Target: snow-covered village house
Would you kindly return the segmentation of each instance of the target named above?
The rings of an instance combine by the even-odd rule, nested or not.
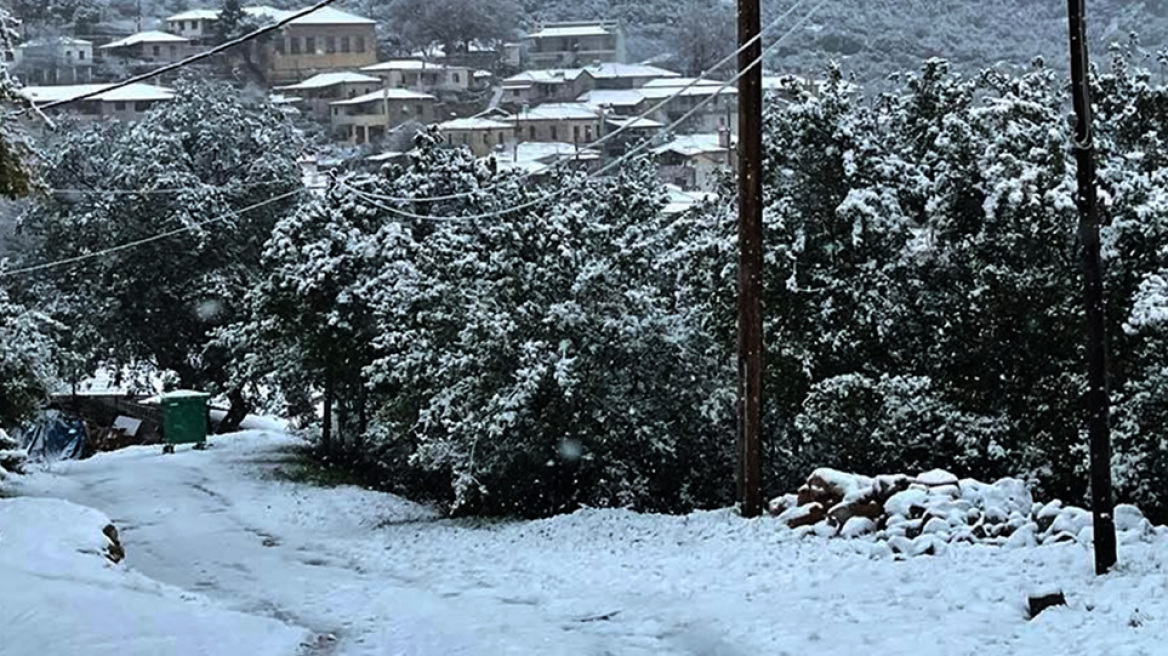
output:
[[[401,59],[378,63],[361,69],[363,73],[378,76],[390,87],[408,89],[420,92],[434,94],[445,92],[465,92],[475,85],[474,70],[467,67],[435,63],[416,59]]]
[[[525,142],[558,142],[584,146],[599,138],[601,132],[603,120],[602,114],[590,106],[579,103],[548,103],[520,111],[512,117],[512,122],[515,126],[517,140]]]
[[[20,44],[12,50],[11,72],[28,85],[81,84],[91,82],[94,63],[94,45],[90,41],[61,36],[36,39]]]
[[[175,62],[190,55],[190,39],[160,31],[144,31],[99,47],[104,57],[117,58],[128,61],[163,63]]]
[[[692,110],[701,106],[680,128],[685,131],[696,133],[714,133],[723,128],[729,128],[732,133],[737,133],[737,89],[732,85],[723,87],[723,83],[711,80],[697,80],[679,77],[654,79],[638,89],[650,107],[668,99],[668,103],[648,117],[666,124],[680,119]]]
[[[559,69],[528,70],[502,80],[502,95],[500,105],[516,109],[548,102],[570,102],[594,87],[593,81],[583,69],[575,68],[563,68]]]
[[[312,117],[324,122],[328,122],[331,114],[331,103],[340,100],[346,100],[369,94],[383,87],[382,82],[379,78],[354,72],[341,72],[337,73],[321,73],[296,84],[274,88],[286,98],[298,98],[299,104],[307,109]]]
[[[535,68],[574,67],[601,62],[626,62],[625,35],[622,26],[614,21],[588,22],[564,22],[543,24],[525,36],[523,58],[528,66]]]
[[[488,118],[472,118],[451,119],[438,125],[441,133],[447,143],[455,145],[465,145],[479,158],[498,151],[515,139],[515,126],[510,123]]]
[[[435,96],[403,89],[384,88],[361,96],[330,103],[330,121],[334,129],[352,143],[363,144],[380,138],[395,127],[408,123],[430,124],[435,120]]]
[[[324,7],[304,16],[294,19],[262,45],[262,61],[268,82],[290,84],[317,73],[354,70],[377,63],[377,45],[374,20],[330,7]],[[199,9],[176,14],[166,19],[167,28],[171,33],[185,37],[201,45],[208,45],[214,40],[219,14],[217,9]],[[282,10],[264,6],[244,7],[244,12],[262,22],[283,20],[295,14],[299,10]]]
[[[137,83],[121,88],[99,93],[94,97],[53,108],[53,113],[68,113],[82,120],[90,121],[111,118],[126,121],[139,119],[157,104],[174,100],[175,92],[168,88],[142,83]],[[113,85],[104,84],[88,85],[38,86],[23,87],[20,91],[25,98],[39,106],[58,101],[77,97],[108,88]]]
[[[660,180],[684,190],[714,191],[721,173],[732,170],[735,160],[732,136],[727,128],[716,133],[681,135],[651,150],[658,162]]]

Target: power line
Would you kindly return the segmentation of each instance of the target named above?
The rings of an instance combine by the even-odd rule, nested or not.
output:
[[[150,195],[173,194],[195,191],[202,191],[222,188],[217,185],[205,184],[201,186],[195,186],[168,188],[146,188],[140,189],[96,188],[89,189],[73,188],[52,188],[46,191],[53,194],[70,195]],[[286,181],[266,181],[259,182],[243,183],[234,188],[250,188],[280,184]]]
[[[723,90],[732,85],[756,67],[787,38],[794,33],[822,7],[829,0],[822,0],[809,11],[747,66],[743,67],[733,78],[724,82],[716,90],[680,117],[663,129],[670,130],[683,123],[719,96]],[[531,208],[563,195],[570,188],[562,187],[538,199],[495,211],[467,216],[429,216],[392,208],[378,202],[376,206],[395,215],[414,220],[435,221],[469,221],[499,217],[505,214]],[[406,202],[425,201],[430,199],[407,199],[403,201],[393,197],[357,189],[343,180],[338,180],[338,184],[351,191],[372,204],[372,200],[388,202]],[[599,177],[618,167],[650,146],[651,142],[646,140],[622,156],[587,177]],[[473,192],[465,192],[461,197],[484,191],[477,190]]]
[[[807,0],[797,0],[789,9],[772,21],[756,35],[740,45],[737,49],[703,71],[689,82],[645,111],[632,117],[622,126],[592,142],[579,146],[580,149],[591,149],[603,144],[628,130],[632,130],[637,121],[648,117],[675,100],[683,94],[703,82],[704,78],[734,60],[739,54],[759,41],[765,34],[775,27],[803,4]],[[484,190],[477,190],[473,192],[463,192],[454,194],[424,197],[382,197],[383,200],[395,202],[435,202],[464,199]],[[567,160],[560,160],[550,165],[549,170],[563,165]],[[531,177],[530,172],[523,177]],[[725,85],[718,90],[724,89]]]
[[[120,82],[73,97],[58,100],[39,106],[42,111],[92,98],[109,92],[151,79],[158,76],[190,65],[282,28],[291,22],[310,14],[335,2],[337,0],[321,0],[313,6],[285,17],[271,24],[202,52],[142,74],[137,75]],[[29,110],[23,110],[17,114],[22,115]]]
[[[214,223],[237,217],[241,215],[275,203],[306,191],[303,187],[213,218],[200,223],[196,223],[141,239],[97,251],[46,263],[8,270],[0,270],[0,278],[55,268],[100,257],[168,238],[180,234],[202,228]]]

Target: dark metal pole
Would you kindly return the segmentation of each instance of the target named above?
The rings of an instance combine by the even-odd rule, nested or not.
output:
[[[738,332],[738,396],[739,400],[738,479],[741,512],[744,517],[756,517],[762,512],[762,451],[761,447],[763,350],[762,285],[762,243],[763,239],[761,174],[762,168],[762,90],[761,39],[755,39],[761,29],[760,0],[738,0],[738,38],[740,46],[755,40],[738,54],[738,67],[740,72],[752,66],[740,79],[738,86],[739,146],[739,221]]]
[[[1076,120],[1072,146],[1077,166],[1077,203],[1080,215],[1080,230],[1086,323],[1086,348],[1088,383],[1087,397],[1095,561],[1096,573],[1101,575],[1110,570],[1117,560],[1110,462],[1109,403],[1107,388],[1107,351],[1105,325],[1105,302],[1100,251],[1100,240],[1090,94],[1087,78],[1088,60],[1085,32],[1085,0],[1068,0],[1068,12],[1073,102]]]

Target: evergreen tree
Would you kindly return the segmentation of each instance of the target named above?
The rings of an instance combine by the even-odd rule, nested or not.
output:
[[[78,347],[91,359],[114,366],[144,364],[156,370],[175,372],[181,385],[228,393],[233,403],[227,427],[241,419],[246,408],[241,389],[228,377],[229,354],[211,344],[215,328],[234,322],[246,308],[244,296],[258,278],[260,253],[277,220],[297,205],[296,196],[254,207],[299,189],[299,138],[278,111],[265,103],[254,105],[226,86],[180,81],[177,98],[135,124],[109,122],[69,128],[46,151],[46,180],[55,188],[84,190],[76,193],[58,194],[29,210],[22,227],[34,245],[25,255],[29,263],[49,262],[109,248],[176,229],[187,229],[178,235],[113,252],[70,268],[49,270],[41,276],[42,284],[59,296],[53,314],[89,340]],[[105,190],[142,190],[141,194]]]

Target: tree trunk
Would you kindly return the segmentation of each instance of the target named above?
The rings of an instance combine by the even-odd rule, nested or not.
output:
[[[333,383],[331,377],[326,378],[324,393],[323,422],[321,437],[321,450],[323,454],[330,455],[332,438]]]
[[[219,425],[218,432],[220,434],[235,432],[239,430],[242,422],[246,417],[251,408],[244,396],[240,388],[234,388],[227,394],[231,404],[226,415]]]

